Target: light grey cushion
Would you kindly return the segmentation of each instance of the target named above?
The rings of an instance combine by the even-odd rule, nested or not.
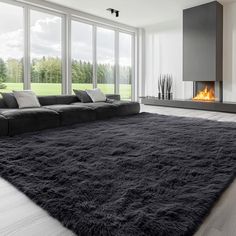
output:
[[[37,108],[41,107],[41,106],[36,95],[33,91],[29,90],[25,90],[23,91],[13,91],[15,97],[17,101],[18,105],[20,109],[27,108]]]
[[[101,90],[98,88],[91,90],[86,90],[87,93],[94,103],[95,102],[105,102],[107,98],[106,98],[105,94],[103,94]]]

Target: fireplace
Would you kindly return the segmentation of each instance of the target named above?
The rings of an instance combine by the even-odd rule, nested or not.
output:
[[[184,10],[183,15],[183,81],[191,81],[193,84],[193,94],[189,94],[188,98],[184,100],[179,99],[169,100],[164,100],[153,97],[146,97],[142,98],[142,103],[146,105],[150,105],[191,109],[196,109],[212,111],[236,113],[236,103],[228,103],[223,100],[223,21],[223,7],[218,1],[212,2]]]
[[[194,101],[198,101],[205,102],[203,101],[210,102],[222,102],[223,98],[222,82],[214,81],[195,81],[193,84],[193,96],[192,100]]]
[[[192,101],[201,102],[223,102],[223,92],[222,86],[223,82],[223,7],[218,1],[212,2],[184,10],[183,19],[183,81],[193,81],[193,92]]]

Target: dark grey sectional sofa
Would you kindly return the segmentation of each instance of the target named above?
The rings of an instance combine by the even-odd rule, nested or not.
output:
[[[100,119],[105,119],[118,116],[132,115],[140,112],[140,107],[139,103],[135,102],[120,101],[120,95],[107,95],[107,98],[113,99],[113,102],[84,103],[81,103],[75,95],[61,95],[59,96],[48,96],[38,97],[40,103],[42,107],[38,108],[20,109],[11,109],[7,107],[2,99],[0,99],[0,136],[4,136],[8,135],[11,136],[22,133],[35,131],[62,126],[74,124],[82,122],[94,121]]]

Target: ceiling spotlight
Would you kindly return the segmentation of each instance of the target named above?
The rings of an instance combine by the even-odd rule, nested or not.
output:
[[[111,8],[109,8],[106,10],[112,13],[110,14],[115,14],[116,17],[119,17],[119,11],[115,9]]]

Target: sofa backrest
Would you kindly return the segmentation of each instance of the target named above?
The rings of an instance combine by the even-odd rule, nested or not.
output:
[[[73,103],[80,102],[76,95],[52,95],[50,96],[38,96],[39,101],[42,106],[54,105],[61,104],[69,104]],[[120,95],[114,95],[110,94],[105,96],[107,96],[107,98],[118,100],[120,100]],[[7,107],[3,99],[0,96],[0,108],[7,108]]]
[[[79,102],[79,98],[78,100],[77,96],[73,95],[59,95],[55,96],[38,96],[39,101],[42,106],[52,105],[61,104],[69,104]]]

